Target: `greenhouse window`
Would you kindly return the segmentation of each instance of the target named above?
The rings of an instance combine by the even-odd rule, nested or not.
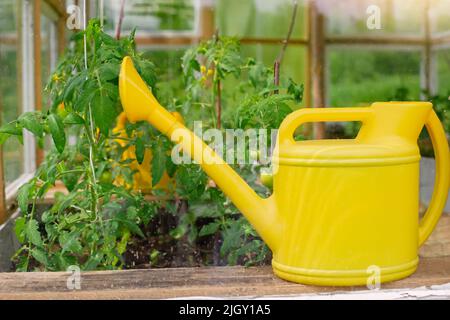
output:
[[[156,36],[193,36],[198,34],[199,0],[174,0],[170,1],[160,0],[155,1],[147,0],[131,0],[125,2],[124,11],[127,12],[122,21],[121,30],[124,34],[129,34],[135,27],[137,32],[137,37]],[[121,7],[121,1],[100,1],[100,7],[103,7],[105,20],[105,30],[113,34],[118,26]]]

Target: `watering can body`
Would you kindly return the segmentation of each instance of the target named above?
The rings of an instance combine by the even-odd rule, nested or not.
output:
[[[429,102],[398,102],[376,103],[366,108],[335,108],[305,109],[293,112],[281,123],[273,156],[273,195],[263,200],[211,149],[160,106],[133,67],[131,59],[124,58],[119,79],[120,96],[127,116],[131,121],[147,120],[159,130],[166,134],[197,162],[247,218],[273,252],[273,269],[278,276],[289,281],[318,285],[365,285],[370,281],[385,282],[403,278],[414,272],[418,263],[418,249],[432,231],[440,216],[448,194],[450,170],[448,142],[442,127]],[[425,124],[435,147],[437,168],[435,188],[430,206],[424,217],[419,221],[418,211],[419,199],[419,151],[416,140]],[[320,121],[360,121],[362,126],[356,138],[346,140],[295,141],[293,136],[296,129],[304,123]]]
[[[280,233],[280,244],[273,254],[273,270],[279,277],[296,282],[319,285],[363,285],[372,281],[387,282],[408,276],[416,270],[418,262],[418,247],[428,236],[438,219],[447,196],[449,170],[448,147],[443,130],[429,102],[388,102],[374,104],[368,108],[329,108],[318,110],[302,110],[289,115],[280,127],[278,143],[274,155],[274,182],[276,209],[286,222]],[[438,174],[438,183],[433,204],[419,227],[419,166],[420,156],[417,144],[417,138],[424,124],[428,124],[434,143],[439,145]],[[340,140],[293,141],[294,129],[303,123],[316,121],[362,121],[361,129],[356,139]]]

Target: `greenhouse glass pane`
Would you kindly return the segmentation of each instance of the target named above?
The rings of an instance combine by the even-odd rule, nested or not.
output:
[[[444,95],[450,95],[450,49],[444,49],[436,52],[438,75],[438,93]]]
[[[419,0],[341,0],[337,1],[323,0],[319,0],[317,3],[319,11],[323,13],[326,18],[327,24],[327,33],[331,35],[339,35],[343,36],[356,35],[362,36],[389,35],[397,34],[402,35],[417,35],[424,34],[424,30],[423,26],[424,16],[425,1]],[[376,21],[380,22],[378,27]]]
[[[288,32],[291,19],[293,6],[291,0],[249,0],[245,1],[239,0],[216,0],[216,15],[217,25],[221,34],[231,36],[255,38],[284,38]],[[307,0],[300,0],[297,11],[296,22],[292,35],[292,39],[302,39],[306,38],[307,14]]]
[[[162,99],[161,103],[167,107],[174,100],[170,98],[176,98],[185,94],[184,91],[182,70],[181,63],[181,59],[186,49],[178,47],[177,48],[169,47],[164,48],[146,47],[139,47],[139,51],[144,53],[142,54],[155,64],[156,70],[158,77],[156,94]],[[169,100],[164,101],[164,97]]]
[[[401,100],[418,100],[420,95],[420,73],[421,53],[418,51],[377,51],[366,49],[334,48],[330,48],[328,54],[329,63],[328,72],[328,88],[327,92],[330,105],[336,107],[343,107],[369,104],[376,101]]]
[[[124,17],[121,28],[122,34],[127,34],[136,27],[137,34],[154,33],[164,31],[191,32],[195,29],[196,10],[195,5],[197,0],[128,0],[125,2]],[[107,31],[114,32],[119,19],[120,11],[121,1],[104,1],[104,15],[106,20],[105,27]]]
[[[285,79],[292,78],[295,82],[304,84],[306,80],[307,68],[307,50],[306,46],[296,45],[289,45],[285,53],[281,66],[281,77]],[[264,63],[267,66],[273,66],[275,60],[279,54],[281,46],[279,45],[268,45],[259,44],[255,45],[242,45],[242,51],[244,56],[253,57],[256,61]]]
[[[20,1],[10,0],[4,0],[0,2],[0,102],[1,118],[2,124],[12,121],[21,113],[21,81],[20,66],[21,62],[20,49],[19,25],[20,21],[19,16]],[[7,140],[3,147],[3,161],[6,184],[10,183],[16,179],[24,172],[23,149],[22,145],[15,138]]]
[[[450,0],[434,0],[431,5],[429,14],[430,18],[431,32],[436,33],[446,32],[450,31]]]
[[[56,67],[57,45],[56,28],[55,23],[51,19],[44,15],[41,15],[41,71],[42,93],[42,102],[44,108],[49,107],[51,102],[50,101],[47,92],[44,90],[49,80],[52,70]]]

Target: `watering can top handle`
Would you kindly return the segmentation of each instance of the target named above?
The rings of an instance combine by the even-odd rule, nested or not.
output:
[[[419,225],[419,246],[421,246],[427,239],[436,225],[441,215],[447,199],[449,187],[450,175],[450,159],[448,142],[445,132],[439,119],[434,111],[432,109],[425,125],[432,141],[435,155],[436,165],[436,169],[434,189],[429,206]]]
[[[279,138],[281,143],[286,142],[296,143],[293,136],[295,130],[301,125],[309,122],[342,121],[359,121],[364,122],[371,117],[373,113],[373,109],[368,107],[354,107],[350,108],[305,108],[294,112],[288,115],[282,123],[279,129]]]

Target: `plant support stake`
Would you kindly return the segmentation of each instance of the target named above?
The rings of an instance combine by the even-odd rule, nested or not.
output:
[[[297,12],[298,5],[298,1],[296,0],[293,3],[293,11],[291,19],[290,24],[286,38],[283,42],[283,45],[278,56],[275,61],[274,66],[274,84],[277,88],[279,86],[280,77],[280,73],[281,63],[284,57],[284,55],[291,37],[295,24]],[[274,91],[274,94],[278,94],[279,90],[276,88]]]

